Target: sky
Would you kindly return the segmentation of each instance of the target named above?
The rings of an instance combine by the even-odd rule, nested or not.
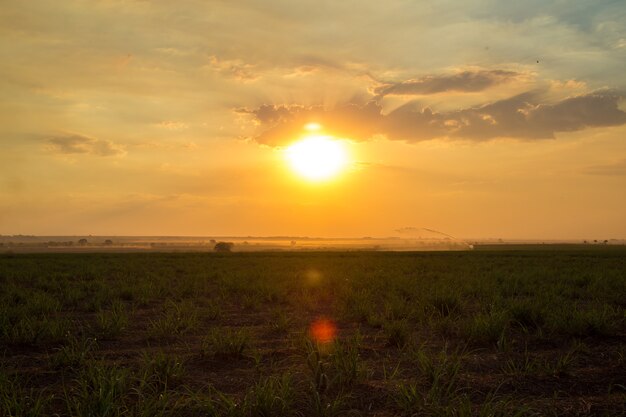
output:
[[[626,12],[623,1],[533,0],[522,2],[475,0],[216,1],[184,0],[3,0],[0,6],[0,234],[72,235],[307,236],[347,237],[395,235],[400,228],[425,227],[466,238],[543,239],[609,239],[626,237]],[[293,173],[285,157],[286,149],[305,134],[306,123],[318,123],[324,135],[340,142],[350,157],[346,167],[331,180],[312,182]]]

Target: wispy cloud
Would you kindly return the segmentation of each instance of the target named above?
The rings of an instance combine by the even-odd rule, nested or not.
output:
[[[189,128],[189,124],[179,121],[170,120],[166,120],[159,123],[158,124],[159,127],[169,130],[184,130]]]
[[[374,91],[378,96],[395,95],[426,95],[452,91],[457,92],[476,92],[484,90],[495,85],[500,84],[520,78],[522,74],[513,71],[499,70],[480,70],[476,71],[465,71],[454,74],[446,75],[431,75],[409,80],[393,83],[387,83],[378,87]]]
[[[611,176],[626,176],[626,159],[613,163],[609,164],[592,166],[587,168],[585,171],[586,174],[596,175]]]
[[[79,134],[70,133],[52,136],[46,139],[46,149],[52,153],[65,154],[87,154],[101,156],[119,156],[125,153],[124,148],[108,140],[94,138]]]
[[[240,59],[231,60],[225,59],[221,59],[215,56],[210,56],[208,68],[217,72],[227,77],[235,79],[239,81],[252,81],[258,78],[258,74],[255,73],[255,66],[247,63]]]

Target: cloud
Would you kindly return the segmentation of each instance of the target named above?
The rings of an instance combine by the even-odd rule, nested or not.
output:
[[[596,175],[611,176],[626,176],[626,159],[624,159],[615,163],[604,165],[599,165],[588,167],[585,171],[586,174]]]
[[[327,110],[320,106],[282,105],[277,106],[271,105],[264,105],[252,110],[243,108],[235,110],[240,113],[253,115],[255,121],[263,131],[254,139],[261,143],[274,146],[279,146],[303,134],[303,126],[311,122],[319,123],[324,127],[324,131],[338,137],[351,138],[357,140],[365,140],[377,134],[381,134],[381,128],[384,123],[385,116],[381,113],[382,109],[379,104],[372,101],[364,105],[348,104],[338,106],[331,110]]]
[[[123,155],[125,152],[122,147],[108,140],[98,139],[78,134],[70,134],[72,133],[53,136],[46,139],[47,146],[47,150],[54,153],[63,154],[88,154],[100,156],[114,156]]]
[[[445,112],[435,112],[427,107],[420,107],[415,103],[408,103],[384,115],[381,103],[371,101],[363,105],[347,104],[330,109],[319,106],[308,107],[299,105],[263,105],[255,109],[238,109],[238,113],[251,114],[261,131],[254,139],[261,143],[273,146],[280,146],[302,135],[304,125],[311,122],[320,123],[328,134],[355,140],[366,140],[376,136],[383,136],[392,140],[419,141],[437,138],[467,139],[480,141],[496,138],[542,139],[553,138],[556,132],[578,131],[590,127],[614,126],[626,124],[626,113],[619,108],[619,103],[625,98],[624,94],[613,90],[600,90],[591,93],[568,98],[552,103],[542,101],[542,92],[528,92],[506,99],[480,106]]]
[[[165,129],[170,130],[184,130],[189,128],[189,125],[183,122],[171,120],[167,120],[159,123],[158,126]]]
[[[246,81],[253,81],[258,78],[258,74],[255,73],[255,66],[247,63],[239,59],[230,60],[226,59],[221,59],[215,56],[209,56],[209,68],[223,75],[243,82]]]
[[[514,80],[520,78],[521,74],[513,71],[497,70],[481,70],[479,71],[465,71],[450,75],[436,75],[427,76],[417,79],[409,80],[396,83],[387,83],[373,90],[377,96],[395,95],[426,95],[452,91],[459,92],[476,92],[484,90],[492,86]]]

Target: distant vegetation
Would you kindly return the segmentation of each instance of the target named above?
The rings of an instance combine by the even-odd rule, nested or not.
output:
[[[607,246],[607,250],[495,250],[425,253],[334,252],[322,253],[212,253],[60,254],[0,255],[0,416],[262,416],[417,415],[454,416],[625,415],[626,403],[626,250]],[[336,325],[336,340],[325,344],[312,339],[311,324],[320,320]]]
[[[220,241],[222,242],[217,242],[214,247],[214,251],[219,252],[231,252],[233,247],[234,247],[234,243],[230,242],[226,242]]]

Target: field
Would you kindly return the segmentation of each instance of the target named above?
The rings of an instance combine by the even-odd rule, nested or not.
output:
[[[0,254],[0,416],[331,416],[335,415],[536,416],[624,415],[626,411],[626,248],[587,249],[581,246],[548,251],[542,248],[448,252],[181,253]]]

